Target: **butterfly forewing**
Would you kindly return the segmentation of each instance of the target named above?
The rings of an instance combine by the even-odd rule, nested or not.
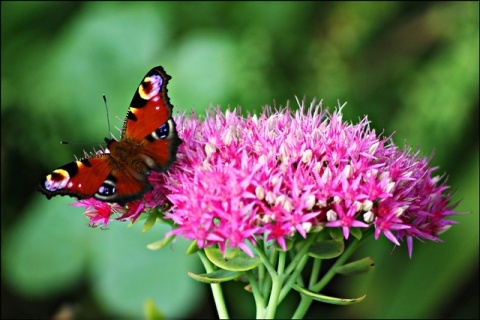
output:
[[[128,137],[137,140],[142,140],[168,121],[171,116],[171,111],[173,107],[170,103],[168,98],[166,86],[170,78],[161,67],[157,67],[150,70],[141,82],[136,91],[129,107],[123,130],[123,137]]]

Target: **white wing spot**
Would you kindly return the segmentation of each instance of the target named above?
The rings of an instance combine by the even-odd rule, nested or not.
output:
[[[60,189],[64,189],[70,179],[70,177],[67,171],[62,169],[57,169],[52,172],[52,173],[48,175],[45,181],[45,189],[52,192]]]

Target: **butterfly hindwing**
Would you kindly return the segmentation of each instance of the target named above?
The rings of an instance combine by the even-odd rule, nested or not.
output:
[[[112,159],[108,154],[102,155],[71,162],[55,170],[44,178],[40,186],[40,191],[50,198],[56,195],[65,195],[74,196],[80,199],[89,198],[95,198],[102,201],[124,204],[152,189],[146,178],[142,179],[134,178],[126,169],[112,170]]]
[[[39,190],[46,195],[49,200],[52,196],[59,195],[65,195],[74,196],[78,198],[90,198],[94,196],[108,176],[111,171],[109,167],[108,154],[100,156],[74,161],[54,170],[42,180],[39,186]]]
[[[127,167],[125,168],[121,168],[111,171],[94,197],[99,200],[107,202],[114,202],[123,205],[130,201],[132,201],[139,198],[149,191],[153,189],[146,176]]]

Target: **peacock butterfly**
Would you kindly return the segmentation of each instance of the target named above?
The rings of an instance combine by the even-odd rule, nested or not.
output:
[[[41,181],[37,188],[49,199],[57,195],[67,195],[80,199],[93,198],[106,202],[118,203],[124,205],[128,202],[141,198],[145,193],[153,189],[147,178],[152,170],[164,172],[175,162],[177,150],[182,141],[178,136],[175,123],[172,117],[172,106],[167,94],[167,84],[171,77],[159,66],[150,70],[142,80],[130,104],[124,123],[120,140],[105,138],[107,149],[104,153],[96,154],[69,163],[54,170]]]

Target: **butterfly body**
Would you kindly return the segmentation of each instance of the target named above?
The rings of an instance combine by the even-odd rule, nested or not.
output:
[[[147,178],[151,171],[165,172],[175,162],[177,150],[182,141],[178,136],[174,121],[171,115],[173,107],[168,98],[166,86],[170,78],[161,67],[155,67],[149,71],[143,79],[134,95],[126,116],[120,140],[105,138],[107,148],[105,152],[71,162],[51,172],[40,182],[38,189],[49,199],[56,195],[68,195],[81,199],[93,197],[101,201],[123,204],[140,198],[147,192],[153,189]]]

